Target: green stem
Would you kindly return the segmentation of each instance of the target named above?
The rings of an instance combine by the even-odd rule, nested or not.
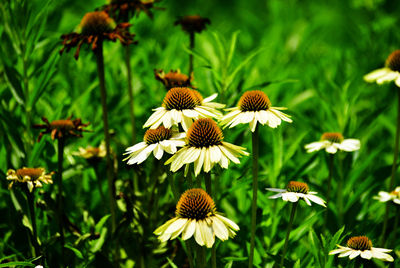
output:
[[[64,247],[65,241],[64,236],[63,211],[64,213],[63,198],[63,183],[62,179],[63,167],[63,158],[65,142],[64,138],[59,138],[58,141],[58,152],[57,150],[58,158],[58,166],[57,181],[58,187],[57,202],[57,210],[59,225],[60,236],[62,256],[65,256],[64,255]],[[63,258],[63,264],[65,264],[64,259],[64,257]]]
[[[396,174],[397,168],[397,164],[399,149],[400,126],[400,88],[397,88],[397,95],[398,99],[397,110],[397,116],[396,127],[395,142],[394,155],[393,159],[391,175],[390,182],[388,190],[389,192],[392,191],[395,181]],[[383,246],[384,244],[387,226],[388,222],[389,214],[389,210],[390,202],[387,202],[386,205],[384,220],[382,232],[380,240],[381,245]]]
[[[172,191],[174,196],[175,202],[177,202],[178,201],[180,196],[179,197],[179,192],[176,187],[174,179],[174,173],[173,173],[169,171],[168,170],[167,174],[171,188]]]
[[[292,202],[292,207],[290,217],[287,231],[285,241],[284,248],[282,254],[280,265],[281,268],[284,267],[284,261],[287,250],[290,234],[292,228],[293,222],[295,216],[296,208],[297,208],[298,202],[294,202],[293,204]]]
[[[259,140],[258,133],[259,129],[257,124],[255,131],[252,134],[252,156],[253,164],[252,170],[253,178],[253,194],[251,212],[251,237],[250,244],[249,263],[248,267],[251,268],[253,267],[254,254],[255,240],[256,222],[257,204],[258,179],[258,167],[259,145]]]
[[[392,247],[394,248],[396,245],[397,234],[397,230],[399,223],[400,214],[400,210],[397,204],[396,206],[396,213],[394,225],[393,232]]]
[[[212,189],[212,185],[211,174],[209,171],[208,173],[204,173],[205,182],[206,188],[207,193],[213,198]],[[216,268],[216,251],[215,242],[211,250],[211,258],[212,268]]]
[[[194,32],[190,32],[189,34],[190,38],[190,50],[193,51],[195,46],[195,34]],[[191,74],[193,71],[193,55],[191,52],[189,55],[189,71],[188,75],[191,76]]]
[[[196,256],[197,268],[206,268],[207,264],[206,263],[206,249],[203,247],[199,245],[197,245],[196,248],[197,252]]]
[[[129,109],[131,121],[132,129],[132,143],[134,144],[136,141],[136,129],[135,124],[136,120],[134,110],[134,100],[133,91],[132,78],[132,74],[130,62],[131,55],[130,54],[130,47],[128,46],[124,46],[125,50],[125,56],[127,71],[128,86],[129,104]]]
[[[107,102],[107,95],[105,85],[104,65],[103,52],[103,43],[98,41],[98,46],[95,51],[99,81],[101,96],[101,101],[103,113],[103,119],[104,131],[106,147],[107,176],[108,184],[108,189],[110,205],[110,209],[112,222],[112,233],[114,233],[116,229],[116,207],[114,193],[113,172],[113,168],[111,160],[110,143],[110,138],[108,121]]]
[[[329,154],[329,170],[327,190],[327,195],[326,197],[327,199],[326,202],[328,208],[329,204],[331,193],[331,185],[333,174],[334,158],[334,154]],[[324,228],[323,228],[325,231],[328,221],[328,209],[326,209],[325,216],[324,224]]]
[[[344,189],[343,184],[344,177],[343,170],[343,159],[339,157],[339,169],[340,175],[338,176],[337,189],[337,200],[338,212],[338,216],[339,226],[342,226],[344,221],[344,215],[343,196]]]
[[[35,212],[34,199],[34,192],[30,192],[27,188],[26,190],[27,199],[28,203],[28,207],[32,225],[33,239],[31,240],[33,240],[32,244],[33,244],[35,255],[32,257],[36,257],[40,255],[41,255],[40,250],[40,246],[38,242],[37,228]]]
[[[187,249],[187,253],[188,257],[189,265],[190,268],[194,268],[194,263],[193,259],[192,246],[190,241],[189,240],[185,240],[186,247]]]

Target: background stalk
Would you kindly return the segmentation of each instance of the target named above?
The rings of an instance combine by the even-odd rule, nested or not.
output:
[[[255,131],[252,134],[252,150],[253,158],[252,156],[253,164],[252,170],[253,178],[253,194],[251,212],[251,237],[250,244],[249,263],[248,267],[251,268],[253,267],[254,254],[255,240],[256,222],[257,204],[258,179],[258,159],[259,149],[258,145],[259,141],[258,134],[259,128],[257,124]]]
[[[325,231],[328,221],[328,209],[331,193],[331,185],[333,174],[334,158],[334,154],[329,154],[328,159],[329,157],[329,173],[328,178],[327,193],[326,198],[327,198],[326,202],[327,208],[325,214],[324,224],[324,228],[323,228]]]
[[[400,88],[396,87],[397,95],[398,99],[397,110],[396,133],[395,136],[395,144],[393,160],[392,168],[391,172],[391,176],[389,185],[388,192],[392,191],[394,185],[397,168],[397,164],[399,149],[400,126],[400,91],[399,93]],[[390,202],[386,202],[386,206],[384,220],[381,237],[380,239],[380,243],[383,247],[385,244],[385,236],[387,228],[388,221],[389,215],[389,208]]]
[[[127,44],[127,46],[124,46],[125,52],[125,59],[127,70],[128,87],[129,103],[129,109],[131,122],[132,128],[132,143],[135,144],[136,140],[136,129],[135,124],[136,120],[134,110],[134,100],[133,91],[132,78],[132,74],[130,62],[131,55],[130,54],[130,48]]]
[[[294,202],[293,204],[292,202],[292,207],[287,231],[285,241],[284,248],[282,253],[281,262],[279,267],[281,267],[282,268],[284,264],[284,261],[287,250],[287,248],[289,240],[290,234],[292,228],[293,222],[295,215],[296,210],[298,203],[299,202]]]
[[[98,46],[95,51],[99,81],[101,95],[101,99],[103,114],[104,133],[105,137],[106,149],[106,161],[107,165],[106,167],[107,171],[108,189],[109,196],[110,202],[110,208],[112,223],[112,231],[114,234],[116,227],[116,212],[114,192],[113,178],[113,174],[110,149],[110,138],[108,121],[107,102],[107,97],[105,85],[104,67],[103,50],[103,46],[102,42],[98,42]]]
[[[206,249],[203,247],[199,245],[196,245],[197,254],[196,255],[196,261],[197,265],[196,268],[206,268]]]
[[[59,225],[60,237],[61,246],[62,258],[62,263],[65,264],[64,254],[65,252],[64,245],[65,245],[63,217],[64,208],[63,203],[63,194],[62,196],[63,188],[62,176],[63,170],[63,158],[65,142],[64,138],[59,138],[58,141],[58,152],[57,150],[58,158],[58,167],[57,180],[58,192],[56,200],[57,208],[57,213]]]
[[[31,192],[27,189],[26,188],[26,193],[27,197],[28,207],[31,220],[33,237],[32,242],[32,246],[33,244],[35,255],[32,257],[36,257],[40,255],[41,255],[40,246],[38,242],[37,228],[36,219],[34,201],[35,203],[34,196],[34,192]],[[34,187],[33,191],[36,189]]]
[[[192,52],[195,46],[195,34],[194,32],[190,32],[189,34],[190,38],[190,49]],[[193,73],[193,55],[191,52],[189,55],[189,70],[188,74],[190,78],[192,71]]]

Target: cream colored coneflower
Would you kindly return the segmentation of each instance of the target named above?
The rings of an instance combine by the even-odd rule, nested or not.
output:
[[[384,68],[381,68],[373,71],[364,76],[364,80],[367,82],[375,82],[380,85],[381,84],[394,81],[397,86],[400,87],[400,50],[396,50],[389,55],[386,61],[385,66]]]
[[[229,113],[225,115],[222,119],[221,124],[231,128],[239,124],[245,124],[249,123],[252,132],[254,132],[257,126],[257,122],[262,125],[267,124],[270,128],[275,128],[280,125],[282,120],[291,123],[292,121],[289,116],[279,111],[280,110],[284,110],[287,108],[281,107],[271,107],[271,103],[267,95],[263,92],[259,90],[253,91],[248,91],[243,94],[238,103],[237,107],[226,109]]]
[[[144,141],[137,144],[133,146],[127,148],[125,153],[130,155],[123,160],[128,160],[127,164],[131,165],[135,164],[139,164],[146,160],[153,151],[154,157],[158,160],[162,158],[164,151],[170,154],[174,154],[177,150],[177,147],[181,147],[185,145],[184,138],[186,134],[184,133],[177,133],[170,129],[164,127],[164,126],[160,126],[155,129],[148,129],[144,136]]]
[[[194,163],[194,167],[195,177],[199,174],[202,168],[204,172],[208,173],[213,167],[217,163],[223,168],[227,169],[230,161],[238,164],[240,163],[239,158],[242,155],[249,155],[245,150],[245,148],[228,143],[223,141],[223,133],[216,123],[216,122],[208,118],[203,118],[195,121],[187,132],[186,139],[186,145],[170,158],[166,161],[165,165],[171,164],[170,171],[175,172],[178,170],[184,165],[186,165],[187,169],[190,163]],[[186,168],[185,175],[187,172]]]
[[[221,240],[224,241],[235,236],[235,231],[239,231],[239,226],[229,219],[219,214],[216,210],[215,204],[211,197],[202,189],[189,189],[183,193],[178,202],[176,208],[175,217],[158,228],[154,232],[160,241],[164,242],[170,239],[174,239],[182,233],[182,239],[186,240],[194,236],[196,242],[201,246],[212,247],[215,241],[215,236]]]
[[[400,187],[396,187],[395,190],[394,190],[390,192],[381,191],[377,194],[379,195],[373,198],[376,199],[380,201],[381,202],[386,202],[391,201],[395,203],[400,205]]]
[[[377,248],[372,247],[372,242],[368,237],[364,236],[357,236],[355,237],[351,237],[347,242],[346,247],[338,245],[336,246],[340,249],[336,249],[329,252],[329,255],[339,254],[338,258],[339,257],[349,257],[349,259],[353,259],[358,256],[362,256],[360,257],[366,259],[376,258],[384,261],[393,262],[394,260],[392,256],[386,253],[392,251],[391,249]]]
[[[19,183],[26,184],[30,192],[36,187],[42,187],[43,183],[47,184],[51,184],[53,183],[52,178],[53,172],[46,174],[45,169],[43,168],[30,168],[24,167],[21,169],[14,170],[10,168],[7,172],[7,180],[11,181],[9,185],[10,190],[15,183]]]
[[[74,153],[74,155],[82,157],[89,160],[90,159],[97,159],[104,158],[106,155],[106,150],[104,140],[100,145],[99,147],[95,147],[89,146],[85,148],[81,147],[79,147],[78,152]]]
[[[222,117],[222,113],[216,109],[225,107],[224,104],[210,102],[217,97],[216,93],[204,99],[198,91],[185,87],[176,87],[168,91],[164,99],[161,107],[154,109],[154,112],[146,122],[143,127],[149,127],[153,129],[162,124],[167,128],[169,128],[180,123],[185,131],[187,131],[195,119],[202,118],[214,118],[219,119]]]
[[[327,152],[331,154],[335,154],[339,150],[350,152],[355,151],[360,149],[360,141],[357,139],[345,139],[341,133],[334,132],[330,133],[324,133],[321,137],[320,141],[311,143],[304,146],[308,153],[309,153],[323,149]]]
[[[301,198],[307,203],[307,205],[311,206],[311,201],[320,205],[326,208],[325,201],[320,198],[321,197],[316,196],[317,192],[315,192],[309,191],[309,186],[305,183],[294,181],[290,181],[285,189],[270,188],[266,188],[267,190],[275,192],[279,192],[278,194],[268,197],[271,199],[281,198],[285,201],[296,202]]]

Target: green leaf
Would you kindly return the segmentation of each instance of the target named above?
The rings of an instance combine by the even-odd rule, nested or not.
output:
[[[64,245],[64,247],[73,251],[76,256],[80,259],[84,259],[83,255],[79,250],[75,248],[70,245],[66,244],[68,245]]]
[[[167,257],[167,260],[171,267],[174,268],[178,268],[178,266],[174,264],[172,260],[169,260],[171,259]]]
[[[111,215],[110,214],[106,214],[108,215],[103,216],[98,222],[95,227],[96,232],[100,232],[100,231],[103,227],[105,223]]]
[[[16,262],[11,262],[0,264],[0,268],[2,267],[6,267],[8,268],[10,267],[19,265],[31,267],[35,267],[36,265],[29,262],[21,261],[14,261]]]
[[[25,102],[25,98],[23,90],[21,84],[20,85],[21,78],[18,72],[15,68],[4,65],[4,71],[5,79],[14,97],[19,104],[24,105]]]

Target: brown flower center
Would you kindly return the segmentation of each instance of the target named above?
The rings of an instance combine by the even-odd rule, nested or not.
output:
[[[325,133],[321,136],[321,140],[324,141],[326,140],[335,143],[341,143],[344,139],[343,135],[341,133],[335,132],[330,132],[332,133],[326,132],[328,133]]]
[[[81,28],[81,33],[88,36],[93,35],[100,35],[104,33],[108,33],[112,32],[115,27],[115,23],[114,22],[105,11],[96,11],[92,12],[86,13],[82,19],[80,24]]]
[[[178,84],[182,84],[187,82],[189,78],[188,77],[187,75],[180,73],[176,72],[172,72],[170,71],[169,73],[165,74],[164,78],[168,80],[171,83]]]
[[[75,128],[74,122],[71,120],[67,119],[65,120],[56,120],[52,121],[50,125],[51,125],[51,129],[57,129],[70,130]]]
[[[347,247],[357,250],[362,250],[360,251],[369,250],[372,248],[372,243],[370,239],[368,237],[364,236],[359,236],[355,237],[351,237],[347,242]]]
[[[199,33],[205,29],[207,24],[209,24],[212,22],[207,18],[202,18],[201,16],[197,15],[188,15],[181,18],[175,22],[175,25],[181,24],[183,30],[189,33],[197,32]]]
[[[264,92],[257,90],[253,91],[248,91],[243,94],[238,103],[239,108],[244,112],[247,111],[255,111],[266,110],[268,109],[270,105],[270,101],[268,97]]]
[[[199,189],[190,189],[184,192],[180,198],[177,204],[176,209],[176,216],[182,218],[192,219],[197,220],[201,220],[205,219],[210,216],[214,215],[216,213],[216,209],[215,204],[211,197],[203,189]]]
[[[172,132],[171,130],[166,128],[163,126],[159,126],[158,128],[154,129],[148,129],[145,134],[144,136],[144,140],[148,145],[157,143],[164,140],[168,140],[172,136]]]
[[[197,92],[186,87],[178,87],[174,88],[171,88],[167,93],[163,101],[163,106],[168,110],[176,109],[177,110],[192,109],[194,108],[201,103],[200,99],[201,97],[200,93]]]
[[[393,71],[395,71],[400,72],[400,50],[395,50],[397,51],[392,52],[388,57],[386,61],[386,66],[392,70]]]
[[[43,169],[41,168],[23,168],[21,169],[17,169],[16,172],[17,176],[21,178],[25,177],[26,176],[30,177],[33,180],[37,179],[39,177],[43,174]]]
[[[223,134],[221,130],[216,123],[216,122],[211,119],[207,118],[202,118],[195,121],[189,129],[187,133],[188,141],[189,146],[198,148],[214,146],[215,145],[221,145],[223,138]]]
[[[305,183],[294,181],[290,181],[287,186],[287,191],[289,192],[293,192],[307,194],[309,190],[309,188],[307,184]]]

